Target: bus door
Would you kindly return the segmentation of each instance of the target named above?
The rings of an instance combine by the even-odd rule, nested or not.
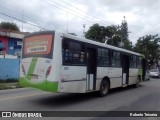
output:
[[[129,55],[122,55],[122,85],[125,85],[129,83]]]
[[[96,88],[96,78],[97,64],[97,50],[94,48],[87,48],[87,80],[86,87],[87,91],[91,90],[95,90]]]

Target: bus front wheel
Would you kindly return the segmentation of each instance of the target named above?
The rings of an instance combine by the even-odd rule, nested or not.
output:
[[[109,91],[109,82],[106,80],[102,80],[101,85],[100,83],[100,88],[99,95],[102,97],[107,95]]]

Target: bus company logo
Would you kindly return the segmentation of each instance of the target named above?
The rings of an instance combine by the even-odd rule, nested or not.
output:
[[[11,112],[2,112],[2,117],[12,117],[11,114]]]
[[[0,117],[8,117],[6,118],[11,117],[22,117],[20,118],[25,117],[42,117],[41,113],[37,113],[27,112],[2,112],[2,116]]]

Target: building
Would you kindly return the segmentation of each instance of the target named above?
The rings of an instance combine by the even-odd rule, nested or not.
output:
[[[0,28],[0,81],[3,80],[18,80],[19,76],[19,61],[18,57],[19,58],[21,54],[22,42],[23,38],[26,33],[10,31],[11,30],[1,30]]]
[[[9,30],[0,30],[0,55],[4,55],[6,54],[20,56],[22,44],[22,42],[24,35],[28,34],[27,33],[21,32],[17,32]]]

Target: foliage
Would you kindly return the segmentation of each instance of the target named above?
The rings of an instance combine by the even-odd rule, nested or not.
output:
[[[125,17],[121,24],[121,26],[122,36],[121,36],[123,40],[127,40],[128,38],[128,32],[129,34],[128,29],[128,25],[125,19]]]
[[[7,22],[1,22],[0,25],[0,29],[12,30],[15,31],[20,32],[20,30],[18,26],[14,23],[12,22],[13,23]]]
[[[107,26],[106,29],[106,35],[108,38],[107,44],[111,45],[116,46],[118,47],[120,42],[121,42],[121,31],[120,26],[110,25],[112,26]]]
[[[85,38],[100,42],[104,42],[105,37],[106,33],[105,27],[103,26],[99,26],[99,24],[94,24],[94,25],[90,27],[90,28],[85,34]]]
[[[121,38],[124,43],[124,48],[130,50],[132,50],[133,46],[132,47],[132,43],[129,39],[129,38],[128,34],[129,36],[128,32],[129,34],[128,29],[128,25],[126,19],[125,21],[125,17],[124,15],[124,19],[121,24]]]
[[[98,25],[100,24],[95,24],[91,26],[89,30],[85,33],[85,37],[88,39],[89,39],[100,42],[104,43],[107,37],[108,41],[107,39],[107,44],[112,45],[118,47],[119,47],[119,43],[121,42],[122,38],[122,33],[121,26],[117,25],[113,25],[105,27],[103,26]],[[123,48],[131,50],[132,48],[132,44],[128,39],[124,39],[123,42],[124,42],[124,46]]]
[[[135,43],[134,51],[137,52],[138,52],[145,55],[146,59],[149,60],[151,65],[155,63],[159,60],[160,50],[160,45],[157,43],[160,42],[160,38],[158,37],[158,33],[157,35],[148,35],[141,37],[138,39],[136,45]]]

